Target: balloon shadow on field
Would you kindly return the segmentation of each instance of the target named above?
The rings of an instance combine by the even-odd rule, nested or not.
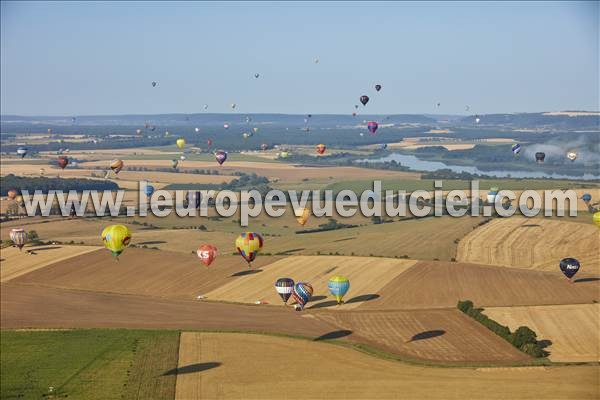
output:
[[[337,301],[327,301],[319,303],[318,303],[311,306],[309,309],[313,309],[324,308],[338,305]]]
[[[231,275],[231,277],[237,277],[250,275],[262,272],[264,270],[258,269],[247,269],[249,270],[245,270],[237,272]]]
[[[334,331],[324,334],[313,339],[313,341],[317,341],[330,340],[337,339],[351,335],[354,332],[350,330],[336,330],[338,331]]]
[[[582,278],[576,279],[575,278],[574,283],[585,282],[589,282],[600,281],[600,278],[594,277],[590,277],[592,278]]]
[[[429,339],[441,336],[445,334],[447,332],[444,330],[431,330],[422,332],[419,333],[414,335],[408,342],[412,342],[416,341]]]
[[[343,303],[348,304],[360,302],[364,302],[374,300],[380,297],[380,295],[378,294],[366,294],[362,295],[356,296]]]
[[[198,363],[172,369],[162,374],[162,376],[168,376],[185,374],[205,371],[206,370],[216,368],[223,364],[220,362],[207,362],[203,363]]]
[[[523,225],[519,226],[523,228],[540,227],[540,225],[538,224],[525,224]]]
[[[319,295],[315,296],[312,296],[310,299],[311,302],[323,300],[327,298],[327,296]]]
[[[140,245],[149,245],[162,244],[167,243],[166,241],[158,240],[154,241],[148,241],[137,243]]]
[[[49,250],[60,249],[63,247],[57,246],[49,246],[45,247],[37,247],[29,249],[29,250],[34,251],[40,251]]]

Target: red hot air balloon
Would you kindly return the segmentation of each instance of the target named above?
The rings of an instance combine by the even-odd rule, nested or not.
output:
[[[326,145],[322,144],[320,144],[316,146],[316,150],[319,155],[321,155],[325,153],[326,149]]]
[[[215,246],[208,244],[202,244],[197,250],[197,255],[201,262],[207,266],[211,264],[217,256],[217,249]]]
[[[63,169],[69,164],[69,160],[68,157],[64,156],[59,156],[57,161],[58,165],[61,169]]]

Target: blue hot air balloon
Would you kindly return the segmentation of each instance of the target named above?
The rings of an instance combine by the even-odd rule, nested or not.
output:
[[[335,297],[338,304],[341,304],[343,296],[346,294],[350,286],[349,280],[343,276],[334,276],[328,280],[328,288],[332,295]]]
[[[592,196],[588,193],[584,193],[581,198],[586,204],[590,202],[592,198]]]
[[[580,264],[578,260],[574,258],[565,258],[560,261],[560,268],[563,274],[570,280],[577,273],[580,268]]]
[[[155,189],[154,188],[152,185],[147,185],[145,188],[145,192],[146,196],[150,197],[154,192]]]
[[[519,144],[514,144],[511,148],[511,149],[515,156],[519,154],[521,150],[521,145]]]
[[[308,283],[298,282],[294,287],[292,295],[294,299],[298,305],[301,310],[305,308],[304,307],[308,302],[312,296],[313,290],[312,286]]]

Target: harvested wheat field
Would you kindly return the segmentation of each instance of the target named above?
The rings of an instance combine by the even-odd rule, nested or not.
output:
[[[513,217],[495,220],[476,229],[461,240],[458,246],[457,259],[463,262],[467,262],[509,266],[546,271],[558,271],[558,264],[562,258],[571,257],[578,259],[582,265],[580,273],[587,273],[600,274],[600,230],[595,226],[591,224],[552,220],[539,218],[531,219]]]
[[[380,359],[351,349],[324,343],[287,338],[245,334],[201,333],[181,333],[177,381],[175,398],[187,400],[205,398],[268,399],[296,398],[299,392],[302,398],[331,399],[335,398],[354,399],[419,399],[424,398],[447,399],[593,399],[599,396],[599,366],[577,366],[506,370],[486,372],[463,368],[429,368]]]
[[[47,246],[26,246],[20,251],[15,247],[11,247],[2,249],[1,254],[0,282],[6,282],[34,271],[39,270],[51,264],[58,262],[63,262],[72,258],[98,250],[100,247],[92,246],[77,246],[49,245]]]
[[[507,363],[531,360],[529,356],[521,352],[482,325],[457,310],[415,310],[411,311],[378,311],[366,312],[362,311],[331,313],[314,313],[317,317],[352,332],[352,336],[363,338],[367,342],[377,343],[379,347],[391,353],[422,360],[440,361],[448,363],[477,362]]]
[[[296,281],[309,282],[313,287],[313,301],[309,302],[309,307],[335,306],[330,309],[354,309],[367,300],[368,295],[374,295],[392,279],[415,263],[413,260],[401,260],[378,258],[348,257],[333,256],[296,256],[283,259],[262,268],[255,267],[248,275],[238,278],[206,294],[210,299],[233,302],[252,303],[258,300],[266,301],[270,304],[282,304],[281,299],[274,289],[274,285],[277,279],[283,277],[289,277]],[[344,275],[351,281],[351,286],[345,298],[348,302],[338,307],[329,295],[327,284],[330,277],[335,275]]]
[[[539,340],[549,340],[553,343],[545,349],[550,352],[549,360],[560,362],[575,362],[600,361],[600,304],[575,304],[573,305],[520,307],[507,307],[485,308],[484,313],[491,318],[509,327],[513,330],[524,325],[529,327],[536,332]]]
[[[472,300],[476,306],[547,305],[562,304],[590,303],[600,300],[600,281],[592,280],[584,280],[571,284],[560,274],[511,268],[462,263],[421,261],[394,279],[377,293],[381,296],[362,305],[360,309],[375,309],[379,310],[437,308],[455,307],[459,300]]]
[[[201,263],[196,254],[185,254],[158,250],[129,248],[116,260],[106,249],[71,258],[38,271],[20,277],[14,283],[43,285],[55,287],[113,293],[143,295],[157,297],[194,300],[200,295],[204,295],[209,291],[241,278],[236,276],[236,273],[245,273],[247,269],[241,257],[225,256],[219,257],[208,267]],[[281,258],[264,256],[256,260],[256,268],[260,268]]]

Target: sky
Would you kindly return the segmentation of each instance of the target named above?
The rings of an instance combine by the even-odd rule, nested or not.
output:
[[[0,113],[5,114],[34,115],[77,115],[191,113],[212,112],[231,112],[230,103],[237,103],[236,113],[352,113],[362,94],[372,97],[364,111],[373,114],[435,113],[440,114],[475,114],[561,110],[599,110],[599,2],[453,2],[347,2],[230,2],[226,3],[160,2],[1,2]],[[373,85],[381,84],[383,89],[377,93]]]

